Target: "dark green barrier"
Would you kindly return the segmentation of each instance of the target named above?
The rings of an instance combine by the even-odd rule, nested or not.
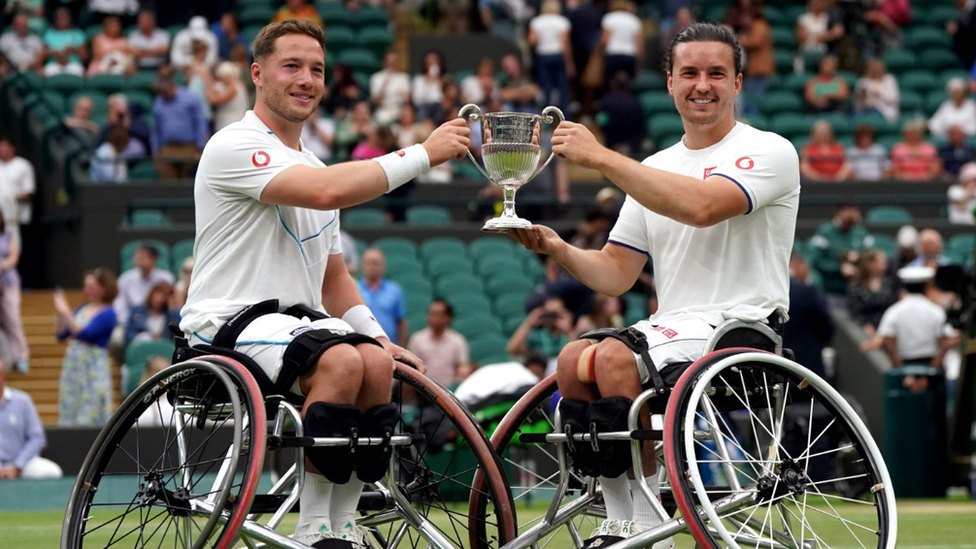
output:
[[[898,497],[944,497],[946,489],[946,472],[948,463],[945,414],[946,404],[944,375],[942,371],[926,366],[910,365],[884,373],[884,416],[885,420],[884,457]],[[912,392],[903,386],[903,378],[908,375],[927,377],[928,389],[922,392]]]

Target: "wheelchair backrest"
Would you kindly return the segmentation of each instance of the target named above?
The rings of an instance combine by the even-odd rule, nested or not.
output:
[[[745,322],[738,320],[729,320],[716,327],[706,342],[703,355],[717,350],[735,347],[742,347],[758,349],[782,356],[782,337],[766,324],[755,322]]]

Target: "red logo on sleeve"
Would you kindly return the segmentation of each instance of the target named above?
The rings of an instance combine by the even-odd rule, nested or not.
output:
[[[254,166],[259,168],[267,166],[270,162],[270,158],[269,154],[263,151],[256,151],[252,156],[252,162]]]
[[[740,169],[745,170],[751,170],[754,166],[754,161],[749,157],[741,157],[735,162],[735,166]]]
[[[401,158],[405,156],[405,151],[401,150],[399,150],[395,152]]]
[[[708,178],[711,174],[717,167],[718,166],[712,166],[714,167],[705,168],[704,171],[703,179],[704,179]]]

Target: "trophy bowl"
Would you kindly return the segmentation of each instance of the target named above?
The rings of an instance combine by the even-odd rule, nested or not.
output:
[[[483,169],[468,150],[468,157],[487,179],[502,189],[504,195],[503,210],[498,217],[488,220],[481,230],[487,232],[504,232],[510,229],[525,229],[531,227],[531,222],[516,215],[515,206],[515,195],[518,189],[535,177],[551,162],[553,155],[551,151],[545,162],[539,167],[541,155],[542,124],[558,125],[565,117],[558,107],[550,106],[544,109],[541,115],[516,112],[483,113],[477,105],[469,104],[460,109],[458,116],[481,125]]]

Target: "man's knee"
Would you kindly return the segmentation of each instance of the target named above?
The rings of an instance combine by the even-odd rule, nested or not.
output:
[[[394,369],[394,362],[392,357],[386,349],[380,346],[372,344],[358,344],[355,349],[360,353],[364,368],[364,376],[372,378],[387,378],[392,380]]]
[[[557,360],[557,370],[561,373],[571,373],[575,374],[580,357],[592,344],[589,340],[578,340],[567,344],[559,354]]]
[[[598,366],[595,370],[595,378],[597,385],[627,383],[638,386],[640,385],[640,376],[637,369],[637,363],[633,353],[624,343],[616,339],[605,339],[598,344],[595,352],[594,361]]]
[[[310,388],[320,383],[326,383],[330,380],[362,380],[364,373],[364,363],[363,358],[356,348],[347,344],[340,344],[331,347],[321,354],[313,367],[300,378],[301,389],[304,394],[308,394]]]

